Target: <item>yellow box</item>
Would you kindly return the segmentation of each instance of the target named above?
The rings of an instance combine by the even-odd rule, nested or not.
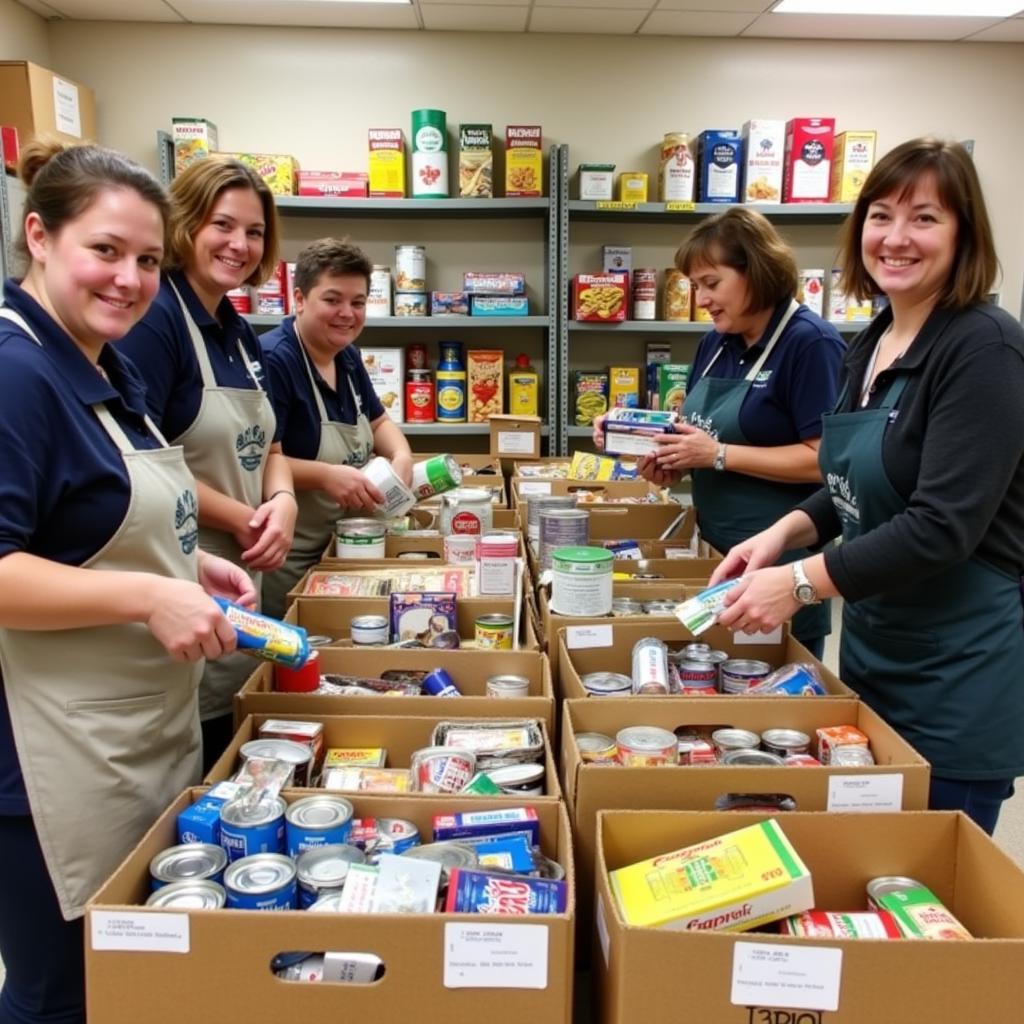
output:
[[[299,165],[297,159],[290,155],[232,152],[223,152],[218,155],[236,160],[252,168],[267,184],[274,195],[297,195]]]
[[[402,198],[406,197],[405,174],[405,144],[402,129],[369,129],[369,159],[368,164],[369,198]]]
[[[469,350],[466,355],[467,391],[467,422],[472,423],[486,423],[492,415],[503,415],[503,389],[504,363],[502,350]]]
[[[543,195],[543,159],[541,126],[517,125],[507,125],[506,130],[506,179],[505,196],[510,197],[539,197]]]
[[[812,877],[774,818],[694,845],[642,861],[609,872],[609,882],[627,925],[690,931],[744,931],[814,906]]]
[[[873,165],[876,145],[876,131],[847,131],[835,136],[834,153],[830,181],[830,202],[851,203],[856,201]]]
[[[568,479],[575,480],[591,480],[600,481],[611,480],[618,465],[617,459],[604,457],[594,453],[575,451],[568,472]]]
[[[324,770],[333,768],[363,766],[370,767],[383,767],[386,762],[386,750],[380,747],[358,748],[344,748],[337,747],[326,750],[323,766]]]
[[[629,202],[646,203],[648,196],[648,176],[647,172],[631,171],[624,171],[619,175],[618,184],[618,201],[623,202]]]
[[[620,407],[639,407],[639,390],[640,371],[638,367],[609,367],[609,408]]]
[[[179,174],[190,164],[206,157],[218,150],[218,135],[217,126],[206,118],[192,117],[172,117],[172,134],[174,153],[175,174]]]
[[[693,311],[693,322],[705,322],[709,323],[713,322],[713,318],[707,308],[698,306],[695,305]]]

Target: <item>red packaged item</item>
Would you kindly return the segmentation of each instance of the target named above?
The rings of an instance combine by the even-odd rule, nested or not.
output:
[[[0,143],[2,147],[4,167],[12,174],[16,173],[20,153],[18,131],[15,126],[4,125],[0,127]]]
[[[299,170],[298,175],[298,195],[303,196],[346,198],[367,198],[369,174],[363,172],[307,171]]]
[[[307,660],[302,667],[294,669],[278,664],[274,664],[274,690],[280,692],[313,692],[319,688],[321,679],[320,670],[319,651],[313,650]]]
[[[795,118],[787,122],[784,164],[783,203],[797,203],[828,202],[830,196],[831,168],[834,152],[835,118]]]
[[[573,301],[574,317],[576,321],[593,322],[624,322],[627,317],[627,299],[629,275],[625,273],[596,274],[577,274],[573,279]]]

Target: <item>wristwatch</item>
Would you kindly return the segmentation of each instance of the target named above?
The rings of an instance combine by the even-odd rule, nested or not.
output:
[[[721,472],[725,470],[726,466],[726,444],[722,443],[719,443],[713,464],[713,469],[716,471]]]
[[[802,561],[792,562],[793,581],[794,579],[793,596],[798,602],[806,606],[816,605],[821,603],[816,590],[804,571]]]

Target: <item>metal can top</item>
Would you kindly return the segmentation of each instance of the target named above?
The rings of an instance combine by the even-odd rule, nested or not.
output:
[[[270,738],[253,740],[242,745],[239,752],[243,759],[256,758],[263,758],[283,761],[289,764],[300,765],[305,764],[312,759],[312,752],[309,746],[292,740]]]
[[[783,758],[771,752],[753,749],[732,749],[722,753],[721,764],[735,765],[779,766],[783,764]]]
[[[514,792],[543,785],[545,773],[545,766],[538,764],[512,764],[484,771],[496,785],[503,790]]]
[[[650,726],[633,726],[620,730],[616,736],[616,742],[619,747],[624,747],[637,751],[659,751],[669,748],[676,751],[678,742],[674,733],[662,728]]]
[[[296,863],[285,855],[273,853],[260,853],[244,857],[231,863],[225,870],[224,881],[225,889],[256,895],[273,892],[287,885],[296,878]]]
[[[712,661],[701,659],[674,659],[670,659],[680,673],[686,673],[708,677],[714,680],[717,676],[717,668]]]
[[[150,874],[156,880],[168,883],[190,879],[206,879],[221,872],[227,864],[227,853],[221,846],[203,843],[186,843],[166,849],[154,856],[150,864]]]
[[[871,766],[876,763],[874,757],[868,748],[862,745],[847,744],[836,746],[832,751],[829,763],[833,765],[856,766]]]
[[[295,827],[318,830],[333,828],[344,824],[353,818],[353,806],[350,801],[341,797],[328,794],[319,794],[301,799],[289,804],[285,812],[286,820]]]
[[[350,622],[350,628],[374,630],[379,629],[386,629],[388,626],[388,618],[382,615],[370,614],[354,616]]]
[[[342,893],[339,891],[328,892],[318,898],[313,904],[308,907],[307,912],[317,912],[336,913],[343,912],[345,909],[342,902]]]
[[[589,693],[600,694],[609,694],[632,690],[632,677],[619,673],[601,671],[587,673],[580,678],[583,686]]]
[[[296,868],[298,881],[306,886],[316,888],[338,886],[343,884],[352,863],[365,863],[365,853],[357,847],[347,844],[329,844],[303,851],[296,860]]]
[[[767,730],[761,734],[761,740],[764,744],[785,749],[792,749],[800,747],[808,747],[810,743],[810,738],[807,734],[795,729],[781,728]]]
[[[224,887],[220,884],[211,880],[191,879],[167,884],[151,894],[146,901],[146,906],[161,908],[186,909],[220,909],[225,905],[226,895]]]
[[[662,600],[655,600],[644,603],[643,609],[646,614],[666,614],[673,615],[678,602],[667,599]]]
[[[488,689],[492,688],[499,691],[507,691],[517,693],[528,692],[530,683],[529,678],[525,676],[512,674],[503,674],[489,677],[486,681],[486,685]]]
[[[338,519],[336,526],[336,532],[337,536],[383,537],[386,533],[386,526],[382,521],[367,517],[362,518],[356,518]]]
[[[712,649],[708,643],[688,643],[682,649],[682,653],[687,659],[702,660],[707,655],[711,653]]]
[[[904,876],[881,876],[867,881],[866,890],[868,898],[877,903],[881,898],[890,893],[906,891],[923,888],[923,884],[912,878]]]
[[[476,626],[491,627],[500,627],[504,628],[513,626],[513,616],[503,613],[491,613],[476,617],[474,621]]]
[[[722,662],[722,671],[737,675],[752,676],[765,675],[772,671],[771,667],[767,662],[751,659],[727,659]]]
[[[610,574],[614,558],[613,553],[603,548],[584,546],[570,546],[553,549],[552,558],[555,568],[564,569],[571,569],[573,565],[584,565],[597,569],[606,569]]]
[[[285,801],[277,796],[267,800],[261,800],[251,805],[243,798],[237,798],[224,804],[220,812],[221,823],[246,827],[252,827],[267,824],[283,816],[285,812]]]
[[[604,752],[615,749],[615,741],[612,737],[605,734],[594,732],[585,732],[576,734],[576,742],[580,751],[593,753]]]
[[[545,508],[542,506],[539,510],[538,515],[541,520],[589,520],[590,514],[588,510],[575,507],[553,507]]]
[[[307,636],[307,642],[310,648],[313,649],[328,646],[334,642],[334,638],[325,634],[315,634]]]
[[[753,731],[734,728],[724,728],[713,731],[711,737],[714,744],[721,750],[742,750],[757,749],[760,743],[760,736]]]
[[[442,494],[441,499],[446,505],[456,505],[464,503],[490,503],[491,495],[488,490],[481,488],[464,488],[460,487]]]
[[[461,868],[471,869],[478,865],[478,856],[476,850],[470,846],[453,841],[441,841],[412,847],[402,852],[401,856],[430,861],[440,863],[444,869]]]

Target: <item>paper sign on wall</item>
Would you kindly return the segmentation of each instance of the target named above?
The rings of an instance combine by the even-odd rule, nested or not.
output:
[[[830,775],[827,803],[827,811],[898,811],[902,809],[903,776],[899,774],[860,774],[856,775]]]
[[[77,138],[82,138],[81,117],[78,86],[54,75],[53,82],[54,106],[56,127],[59,131],[73,136]]]
[[[833,1011],[838,1010],[842,963],[842,949],[738,942],[734,947],[731,1000],[734,1005],[776,1007],[810,1010]]]
[[[499,926],[457,922],[445,924],[444,947],[444,985],[448,988],[490,988],[547,989],[549,932],[547,925],[507,925]]]
[[[566,644],[569,649],[601,648],[613,646],[613,629],[611,625],[594,625],[588,626],[567,627],[566,632]]]
[[[186,913],[113,911],[92,910],[90,914],[91,946],[94,950],[185,953],[190,951],[189,917]]]

